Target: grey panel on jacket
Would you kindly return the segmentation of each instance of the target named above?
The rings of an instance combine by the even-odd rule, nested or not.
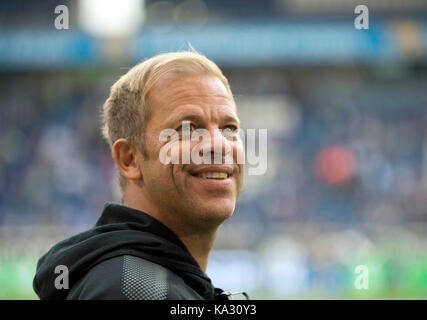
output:
[[[139,257],[128,255],[124,255],[111,258],[96,265],[73,286],[66,299],[93,300],[160,300],[171,299],[182,300],[186,299],[191,300],[196,300],[203,299],[200,295],[189,286],[185,282],[180,276],[168,269],[160,265]]]
[[[166,300],[168,290],[167,277],[167,270],[161,266],[134,256],[124,256],[122,275],[122,281],[121,292],[130,300]]]

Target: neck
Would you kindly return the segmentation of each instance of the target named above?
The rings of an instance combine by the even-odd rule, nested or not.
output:
[[[191,254],[197,262],[202,270],[206,272],[210,251],[214,242],[216,232],[212,232],[211,234],[200,234],[196,233],[188,234],[180,234],[176,230],[172,230],[177,234],[180,239],[185,245]]]
[[[151,201],[141,201],[142,199],[135,197],[125,197],[124,205],[144,212],[150,215],[165,225],[177,235],[178,237],[184,244],[190,253],[204,272],[206,272],[209,256],[209,254],[214,242],[218,225],[210,228],[200,228],[200,226],[186,223],[183,219],[176,219],[177,215],[181,217],[184,215],[170,214],[166,213],[153,206],[147,205]]]

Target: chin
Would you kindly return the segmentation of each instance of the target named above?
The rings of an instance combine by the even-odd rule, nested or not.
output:
[[[208,220],[213,220],[219,222],[219,223],[231,217],[234,211],[235,206],[235,202],[228,199],[223,199],[225,200],[218,200],[212,201],[209,206],[209,203],[205,203],[201,211],[202,213],[203,211],[203,216]]]

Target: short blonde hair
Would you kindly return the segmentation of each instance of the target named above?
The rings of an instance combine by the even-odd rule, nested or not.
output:
[[[110,95],[103,106],[102,119],[103,123],[102,128],[102,134],[109,144],[111,149],[116,140],[123,138],[127,139],[139,149],[144,157],[146,157],[144,138],[145,129],[151,113],[150,107],[149,94],[154,85],[166,74],[186,74],[211,75],[219,78],[232,98],[232,94],[228,81],[216,64],[201,54],[192,49],[192,51],[166,53],[157,55],[136,65],[124,75],[111,87]],[[119,171],[119,183],[123,202],[123,198],[126,185],[126,179]]]

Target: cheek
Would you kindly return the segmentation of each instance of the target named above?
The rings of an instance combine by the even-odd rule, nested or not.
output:
[[[186,187],[187,183],[187,178],[183,170],[183,165],[181,164],[175,164],[168,168],[168,175],[171,183],[174,188],[183,189]]]
[[[239,174],[237,180],[237,187],[240,193],[241,186],[242,187],[244,176],[245,153],[244,147],[242,141],[239,139],[234,145],[233,149],[234,159],[237,164],[238,164],[239,170]]]
[[[174,199],[176,196],[177,189],[179,189],[179,179],[176,178],[176,172],[174,172],[174,166],[170,164],[166,166],[158,161],[154,164],[154,160],[152,164],[149,168],[149,172],[147,173],[149,177],[145,180],[149,189],[156,194],[156,198],[163,200],[169,199]]]
[[[245,160],[245,153],[243,144],[241,140],[239,139],[233,143],[233,157],[236,163],[242,166],[244,166]]]
[[[166,182],[171,180],[170,177],[172,168],[172,164],[168,162],[168,158],[162,150],[158,145],[147,145],[147,157],[146,164],[144,167],[145,171],[145,175],[150,181],[150,183],[158,184],[162,184]],[[164,159],[160,158],[163,156]]]

